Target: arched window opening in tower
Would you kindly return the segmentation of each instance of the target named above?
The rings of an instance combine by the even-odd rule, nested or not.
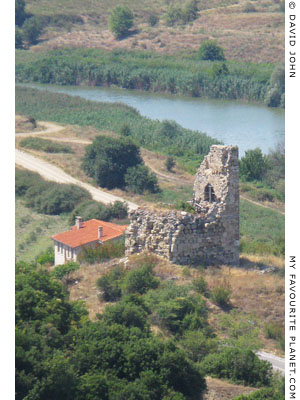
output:
[[[207,201],[211,203],[216,201],[216,197],[212,186],[209,183],[205,188],[204,198],[206,202]]]

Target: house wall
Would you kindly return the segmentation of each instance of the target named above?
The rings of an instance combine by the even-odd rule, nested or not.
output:
[[[55,241],[54,242],[55,266],[64,264],[69,261],[73,261],[76,262],[79,255],[83,248],[84,247],[94,247],[99,243],[98,239],[97,241],[89,243],[86,245],[74,248],[71,248],[71,247],[59,242]]]
[[[147,250],[154,252],[178,264],[213,264],[222,263],[237,265],[239,261],[239,188],[238,151],[236,147],[230,146],[211,146],[210,153],[205,158],[197,172],[194,187],[193,203],[196,213],[190,214],[186,212],[166,211],[159,212],[141,208],[130,212],[130,225],[125,234],[126,255]],[[212,187],[215,195],[214,201],[210,202],[206,200],[205,191],[208,184]]]

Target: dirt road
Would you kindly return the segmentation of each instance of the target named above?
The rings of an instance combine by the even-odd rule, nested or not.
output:
[[[25,168],[38,173],[47,180],[51,180],[59,183],[63,183],[74,184],[83,187],[91,193],[93,199],[97,201],[101,202],[105,204],[109,204],[116,201],[126,201],[130,210],[133,210],[138,208],[137,204],[130,202],[124,199],[105,192],[101,190],[96,188],[91,185],[80,181],[67,174],[59,168],[38,158],[17,149],[15,151],[15,163]]]
[[[27,137],[25,136],[39,135],[43,138],[43,135],[51,133],[58,132],[66,128],[62,126],[51,122],[41,121],[40,120],[39,124],[47,129],[40,131],[23,133],[16,133],[16,136]],[[162,173],[154,168],[148,161],[144,163],[159,177],[176,184],[184,184],[185,182],[178,178],[169,174]],[[73,143],[83,144],[87,145],[92,143],[91,141],[74,138],[59,138],[51,137],[51,140],[60,142]],[[258,206],[276,211],[281,215],[285,215],[285,213],[273,207],[268,206],[250,199],[240,194],[240,198]],[[70,178],[80,183],[82,187],[87,184],[77,180],[66,174],[61,170],[59,172],[63,173]],[[108,194],[99,190],[100,193],[104,193],[108,196],[117,197]],[[47,135],[44,139],[50,139]],[[98,190],[94,188],[90,185],[87,185],[96,190]],[[97,201],[105,202],[101,200],[97,200]],[[52,166],[49,163],[48,166]],[[45,179],[50,179],[49,177]]]

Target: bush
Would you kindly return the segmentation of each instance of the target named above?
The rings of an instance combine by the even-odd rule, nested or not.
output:
[[[100,296],[104,301],[116,301],[120,299],[122,294],[121,285],[122,280],[125,274],[121,266],[117,266],[96,281],[96,285],[102,292]]]
[[[229,379],[234,383],[253,386],[257,387],[266,386],[270,384],[272,376],[272,366],[269,362],[260,360],[256,354],[250,350],[246,350],[238,348],[227,347],[221,352],[210,354],[205,358],[201,364],[204,370],[208,375],[222,379]]]
[[[16,26],[15,29],[15,48],[18,49],[22,49],[23,47],[23,35],[21,29]]]
[[[208,354],[217,352],[218,344],[217,339],[208,337],[201,331],[186,331],[183,335],[181,340],[179,342],[180,347],[184,350],[187,356],[194,362],[201,362]]]
[[[106,261],[113,258],[124,256],[125,250],[124,239],[117,239],[119,240],[110,241],[98,246],[94,248],[85,247],[80,253],[78,257],[78,262],[85,262],[89,264],[93,264],[96,262],[98,263]]]
[[[218,45],[216,41],[211,40],[207,40],[202,43],[200,48],[198,52],[200,60],[219,61],[225,61],[225,58],[223,49]]]
[[[26,41],[30,44],[36,44],[38,38],[41,34],[43,30],[42,27],[41,23],[38,17],[31,17],[25,21],[22,27],[23,31],[23,36]]]
[[[245,156],[241,158],[239,168],[240,166],[240,173],[241,177],[248,181],[258,180],[262,180],[262,179],[268,168],[268,164],[267,159],[262,153],[262,151],[258,148],[253,150],[249,150],[245,152]]]
[[[80,265],[78,263],[70,261],[63,265],[56,266],[52,272],[51,271],[51,275],[55,278],[59,280],[63,280],[68,278],[69,274],[73,272],[78,270],[80,267]]]
[[[146,293],[149,289],[154,289],[158,287],[159,283],[159,279],[155,278],[153,272],[152,266],[148,265],[144,265],[139,267],[138,269],[131,270],[126,276],[124,280],[123,287],[123,292],[126,294],[133,294],[135,293],[142,294]]]
[[[229,71],[227,65],[225,63],[219,64],[221,63],[214,63],[212,69],[212,73],[214,77],[218,77],[228,75],[229,73]]]
[[[130,128],[128,124],[123,124],[121,127],[120,131],[121,135],[126,136],[124,137],[130,136]]]
[[[172,5],[170,5],[167,10],[165,14],[163,16],[165,20],[167,26],[172,26],[177,22],[181,21],[183,16],[182,9],[179,7]]]
[[[270,322],[265,324],[264,331],[265,336],[268,338],[276,340],[281,348],[283,351],[285,347],[285,336],[284,327],[282,324],[274,322]]]
[[[176,164],[173,157],[170,156],[166,159],[165,164],[167,171],[172,171],[172,170],[175,166]]]
[[[129,30],[133,25],[134,17],[132,11],[126,6],[116,6],[118,7],[114,8],[109,18],[109,27],[114,34],[116,38],[120,39],[121,38],[129,34]]]
[[[25,20],[26,19],[25,6],[25,0],[16,0],[15,3],[15,23],[17,26],[21,26]]]
[[[22,170],[16,169],[15,172],[15,195],[18,196],[23,196],[26,194],[27,190],[33,186],[41,184],[43,181],[42,177],[37,173],[26,170]]]
[[[105,221],[109,221],[112,219],[123,219],[127,217],[128,213],[128,205],[124,202],[116,201],[112,204],[108,205],[105,205],[94,200],[90,200],[85,202],[80,203],[70,214],[69,221],[70,225],[74,225],[75,217],[78,215],[80,215],[84,221],[92,219],[97,219]]]
[[[53,247],[49,247],[46,251],[38,256],[37,255],[36,262],[42,265],[48,264],[49,265],[54,265],[54,251]]]
[[[197,18],[198,9],[197,4],[197,0],[191,0],[186,3],[182,11],[182,18],[185,23],[193,21]]]
[[[225,282],[222,284],[214,288],[211,293],[211,298],[213,302],[222,307],[227,306],[230,302],[231,290],[229,285]]]
[[[284,106],[285,81],[285,68],[283,64],[279,64],[274,69],[270,78],[270,85],[265,97],[265,102],[269,107],[273,107]]]
[[[205,297],[209,297],[209,292],[208,285],[203,276],[199,277],[201,278],[197,278],[193,280],[193,286],[197,293],[204,295]]]
[[[147,18],[147,22],[148,22],[150,26],[154,26],[158,23],[159,19],[159,17],[155,14],[150,14]]]
[[[248,2],[249,3],[246,3],[243,9],[244,12],[247,13],[256,12],[256,8],[255,7],[252,3]]]
[[[128,168],[124,178],[127,187],[131,192],[141,194],[146,191],[152,193],[156,193],[160,191],[156,175],[150,171],[148,167],[143,165],[139,165],[132,167]]]
[[[127,138],[120,138],[116,139],[103,136],[97,136],[94,140],[92,144],[86,147],[85,154],[82,165],[84,172],[95,179],[99,186],[111,189],[117,187],[122,188],[125,184],[125,175],[129,167],[133,167],[143,163],[140,153],[140,148]]]

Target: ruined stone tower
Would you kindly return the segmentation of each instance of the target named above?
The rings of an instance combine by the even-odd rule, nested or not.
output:
[[[140,208],[130,213],[130,225],[126,232],[126,239],[125,243],[127,255],[145,250],[154,252],[178,264],[228,264],[237,265],[239,261],[239,186],[238,153],[238,147],[213,145],[201,164],[197,172],[194,184],[194,194],[192,203],[195,209],[195,214],[190,214],[186,212],[170,211],[164,211],[158,212],[144,208]]]

